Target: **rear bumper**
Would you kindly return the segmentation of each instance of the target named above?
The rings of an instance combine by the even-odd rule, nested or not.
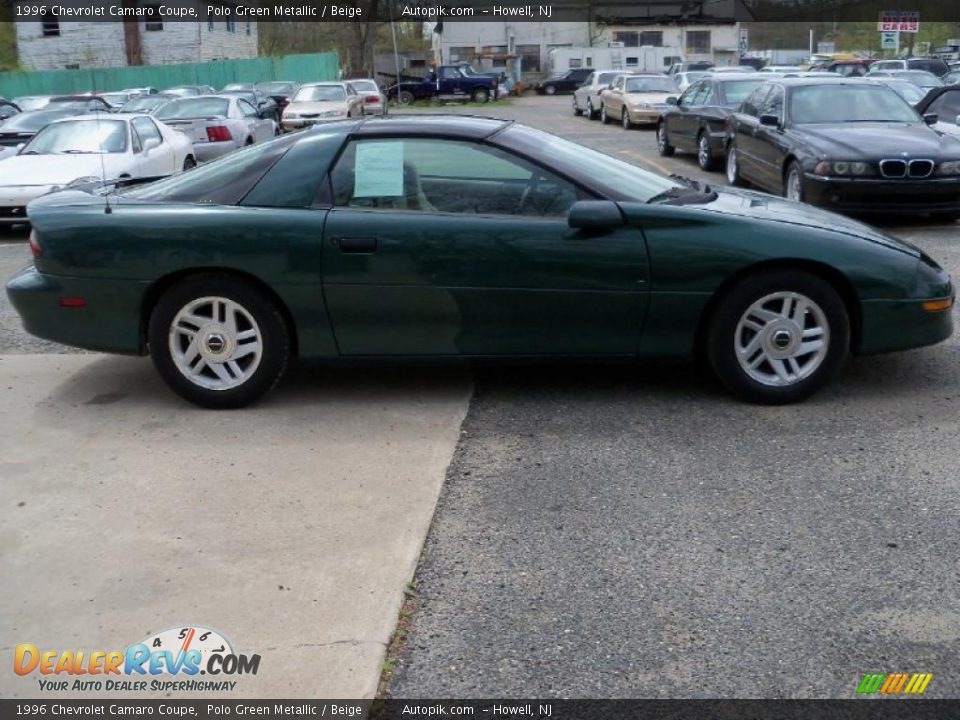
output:
[[[960,211],[960,179],[891,180],[863,178],[855,179],[828,178],[806,173],[805,199],[812,204],[827,208],[853,212],[868,212],[906,214],[918,212],[947,212]]]
[[[144,350],[141,334],[139,310],[147,284],[141,282],[67,277],[44,274],[29,266],[9,280],[6,287],[8,298],[20,317],[25,330],[34,336],[63,344],[92,350],[125,354],[142,354]],[[61,307],[60,302],[61,297],[84,298],[87,303],[85,307]]]
[[[335,116],[337,117],[317,118],[283,119],[281,122],[282,129],[286,131],[301,129],[324,123],[335,122],[347,119],[347,116]]]
[[[238,146],[233,141],[227,142],[222,142],[195,143],[193,146],[195,156],[198,162],[207,162],[216,159],[236,150]]]

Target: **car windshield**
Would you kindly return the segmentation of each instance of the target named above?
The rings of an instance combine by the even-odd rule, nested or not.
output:
[[[792,88],[789,99],[789,117],[796,124],[809,124],[849,122],[917,122],[919,118],[915,111],[898,95],[886,86],[859,84],[802,85]]]
[[[191,98],[172,101],[160,109],[157,114],[158,118],[163,120],[170,119],[182,119],[221,116],[227,116],[229,109],[229,100],[221,98],[204,98]]]
[[[680,183],[584,146],[545,132],[526,126],[513,125],[498,135],[498,141],[508,147],[538,160],[557,171],[570,177],[587,176],[591,185],[601,188],[610,198],[645,202],[669,190],[684,188]]]
[[[375,81],[370,80],[361,80],[357,81],[350,81],[355,90],[362,92],[379,92],[379,89]]]
[[[285,82],[270,82],[266,83],[262,83],[257,86],[263,93],[274,95],[288,95],[292,93],[296,87],[295,83]]]
[[[48,97],[36,96],[38,97],[26,97],[14,98],[13,102],[25,112],[41,109],[47,105],[49,101]]]
[[[171,99],[154,95],[135,98],[124,104],[120,109],[124,112],[134,112],[151,111],[156,109],[171,101]]]
[[[900,71],[895,71],[892,76],[904,79],[924,87],[938,87],[943,85],[942,81],[930,72],[919,70],[904,70]]]
[[[293,98],[293,102],[343,102],[346,98],[346,94],[344,88],[340,86],[330,85],[322,85],[320,86],[310,86],[301,88]]]
[[[667,93],[675,91],[675,86],[669,78],[663,77],[627,77],[625,91],[628,93],[644,93],[649,92]]]
[[[767,77],[755,79],[731,81],[723,83],[723,90],[726,103],[738,105],[763,83],[768,81]]]
[[[176,95],[182,97],[187,97],[198,96],[201,94],[198,88],[194,87],[180,86],[182,87],[174,87],[164,91],[166,93]]]
[[[915,84],[905,81],[895,81],[885,84],[892,89],[899,95],[908,102],[912,104],[916,104],[927,94],[925,90]]]
[[[91,104],[91,99],[83,98],[84,99],[72,98],[52,98],[48,104],[49,109],[66,110],[70,110],[77,109],[82,110],[88,108]]]
[[[64,116],[64,114],[43,112],[23,112],[12,117],[4,122],[2,128],[2,132],[17,132],[32,133],[38,131],[47,125],[53,120]]]
[[[104,153],[113,154],[126,152],[127,138],[126,123],[121,121],[89,119],[54,123],[39,132],[21,151],[22,155],[41,154],[97,154]]]

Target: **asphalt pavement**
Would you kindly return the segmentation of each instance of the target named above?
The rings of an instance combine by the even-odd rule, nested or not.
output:
[[[865,671],[934,672],[927,696],[960,697],[960,564],[960,542],[955,531],[960,511],[960,344],[956,337],[938,346],[900,354],[852,360],[834,384],[803,405],[778,408],[747,406],[731,400],[712,379],[689,367],[563,366],[478,372],[474,397],[420,563],[418,609],[388,690],[393,697],[760,697],[764,698],[851,697]],[[722,184],[722,174],[700,172],[692,157],[659,158],[653,132],[601,125],[565,112],[569,98],[528,98],[488,112],[526,122],[651,167]],[[912,220],[884,224],[887,231],[918,244],[960,278],[960,228]]]

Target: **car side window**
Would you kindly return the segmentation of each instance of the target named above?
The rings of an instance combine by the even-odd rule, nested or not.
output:
[[[932,101],[925,111],[927,114],[932,113],[937,114],[941,122],[951,123],[956,121],[958,115],[960,115],[960,91],[949,91],[942,94]]]
[[[594,73],[591,73],[584,81],[581,87],[589,87],[592,85],[594,77]]]
[[[255,117],[257,114],[257,110],[248,102],[242,99],[237,99],[237,105],[243,117]]]
[[[702,88],[702,83],[696,83],[687,88],[687,89],[681,96],[678,101],[678,105],[684,107],[688,107],[695,104],[696,97]]]
[[[759,116],[760,107],[762,107],[765,96],[769,93],[770,87],[764,85],[753,92],[744,102],[741,111],[743,114],[755,117]]]
[[[461,77],[461,74],[458,69],[446,67],[441,67],[441,79],[453,79]]]
[[[776,115],[782,122],[783,117],[784,99],[784,92],[782,87],[774,86],[770,91],[764,101],[762,109],[760,114]]]
[[[334,206],[342,207],[453,213],[472,215],[515,215],[541,217],[563,217],[582,194],[573,184],[502,150],[466,141],[406,138],[354,140],[344,151],[331,173]]]
[[[154,138],[162,144],[163,140],[162,135],[152,120],[144,117],[132,119],[131,124],[142,145],[148,138]]]
[[[701,94],[697,97],[697,105],[709,105],[715,103],[715,92],[712,84],[708,83],[704,83]]]

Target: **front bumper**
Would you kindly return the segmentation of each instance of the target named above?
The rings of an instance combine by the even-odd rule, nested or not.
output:
[[[654,124],[658,122],[666,110],[669,106],[659,107],[655,106],[651,108],[638,109],[627,106],[628,115],[632,123],[639,124]]]
[[[20,317],[25,331],[37,337],[68,345],[92,350],[125,354],[142,354],[144,350],[139,312],[147,286],[146,282],[67,277],[41,273],[33,266],[28,266],[8,281],[6,288],[8,298]],[[85,307],[62,307],[60,301],[61,297],[84,298],[87,303]]]
[[[931,178],[920,180],[891,180],[879,178],[852,178],[824,177],[805,172],[805,201],[818,206],[851,212],[903,213],[928,212],[947,212],[960,211],[960,178]]]

